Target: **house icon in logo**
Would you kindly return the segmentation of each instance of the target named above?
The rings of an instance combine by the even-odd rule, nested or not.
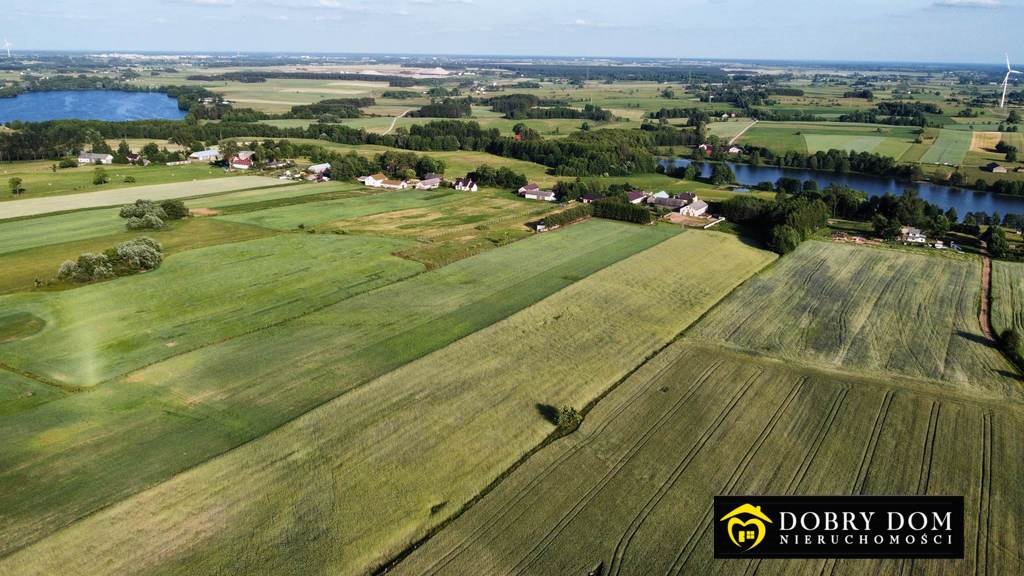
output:
[[[756,506],[746,503],[734,509],[718,521],[723,522],[728,521],[726,529],[730,539],[734,545],[747,551],[752,549],[762,542],[766,533],[765,523],[774,523],[767,515],[763,513],[760,506]]]

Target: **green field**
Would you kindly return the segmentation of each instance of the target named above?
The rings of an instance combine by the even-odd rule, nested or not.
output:
[[[106,189],[84,193],[42,197],[30,197],[3,204],[0,208],[0,220],[86,209],[127,204],[139,199],[159,200],[195,197],[255,188],[282,185],[279,180],[258,176],[237,176],[237,177],[143,186],[135,186],[110,190]]]
[[[295,234],[193,250],[171,257],[156,271],[108,283],[102,283],[59,292],[8,295],[0,298],[0,309],[30,315],[41,320],[46,327],[28,338],[5,342],[2,350],[3,364],[41,379],[75,386],[92,386],[171,356],[281,323],[420,272],[422,266],[390,255],[408,243],[380,238]]]
[[[644,227],[596,220],[535,237],[344,300],[303,316],[154,363],[117,380],[0,420],[0,433],[9,440],[0,446],[0,507],[5,515],[0,527],[0,554],[28,544],[75,519],[177,474],[211,457],[260,436],[324,402],[357,391],[369,381],[500,320],[621,259],[654,245],[679,232],[675,227]],[[334,284],[338,288],[367,280],[357,276]],[[229,299],[242,313],[247,309],[245,300]],[[0,365],[9,356],[0,344]],[[116,363],[117,357],[104,359],[102,365]]]
[[[816,363],[866,374],[896,373],[946,382],[953,388],[969,391],[979,397],[1024,399],[1016,372],[997,350],[984,340],[977,320],[981,285],[981,259],[940,258],[907,252],[810,241],[741,288],[712,312],[695,330],[695,336],[768,355]]]
[[[971,131],[966,131],[942,129],[936,141],[921,158],[920,162],[927,164],[941,164],[960,165],[964,160],[965,156],[970,149],[973,135]]]
[[[469,193],[460,193],[448,188],[436,190],[397,190],[343,199],[318,202],[310,202],[232,215],[216,216],[220,220],[250,224],[278,230],[290,230],[301,226],[311,228],[337,220],[351,219],[369,215],[425,207],[432,207],[451,202],[456,202]],[[361,184],[348,184],[352,190],[365,189]]]
[[[1024,512],[1016,440],[1024,431],[1024,415],[1019,407],[972,402],[934,390],[907,390],[884,379],[876,380],[799,367],[708,346],[685,338],[646,364],[588,414],[581,430],[538,453],[475,506],[396,567],[396,574],[590,574],[741,574],[818,574],[835,569],[840,573],[902,574],[903,560],[823,560],[719,561],[712,560],[712,497],[721,494],[964,494],[966,510],[965,560],[916,560],[915,573],[1018,573],[1024,568],[1013,531],[995,527],[1013,527]]]
[[[1024,264],[1004,261],[993,261],[991,286],[992,302],[990,315],[992,327],[997,336],[1006,330],[1014,329],[1024,335]]]
[[[830,122],[760,122],[740,137],[739,143],[768,148],[776,152],[796,151],[802,153],[811,153],[833,149],[877,153],[899,158],[910,148],[914,141],[916,128],[912,127]]]
[[[770,254],[743,245],[733,236],[689,231],[582,280],[511,317],[348,393],[251,443],[105,509],[0,561],[0,574],[22,574],[62,567],[63,573],[214,573],[365,573],[450,516],[552,430],[545,406],[586,405],[672,338],[734,286],[773,258]],[[218,372],[220,393],[242,387],[264,407],[274,405],[277,375],[236,364],[237,353],[251,359],[262,356],[242,343],[203,356],[208,365],[173,385],[182,393],[195,398],[196,380]],[[596,228],[635,229],[647,235],[651,229],[593,222],[483,255],[512,268],[513,259],[496,254],[572,233],[595,242]],[[202,364],[194,357],[185,363],[164,364],[140,372],[136,386],[167,381],[169,375]],[[508,286],[513,294],[556,274],[534,259],[528,267],[535,271],[528,283]],[[345,346],[321,346],[308,335],[301,350],[341,351]],[[399,284],[395,289],[424,298],[443,291],[407,288]],[[318,322],[344,340],[337,322]],[[7,532],[22,535],[27,527],[18,520]],[[218,366],[234,365],[239,372],[231,376]],[[473,277],[451,273],[460,285]],[[303,366],[294,366],[288,376],[294,381]],[[405,297],[406,306],[428,307]],[[286,537],[289,547],[269,545]],[[442,273],[482,257],[443,268]],[[618,235],[618,244],[637,241]],[[652,306],[650,302],[671,302],[669,307]],[[389,315],[416,324],[399,312]],[[300,386],[285,386],[293,397]],[[119,477],[138,478],[122,469]],[[289,352],[277,349],[282,360]]]
[[[107,165],[103,167],[110,179],[109,183],[97,186],[93,184],[94,166],[83,166],[76,168],[52,170],[53,161],[0,163],[0,178],[4,184],[0,198],[1,202],[116,189],[139,186],[176,183],[230,177],[229,172],[204,164],[193,164],[178,166],[154,165],[149,166]],[[19,196],[12,196],[5,185],[11,177],[21,177],[26,192]],[[135,179],[135,183],[128,183],[123,180],[129,176]],[[0,209],[0,218],[4,217],[6,206]]]

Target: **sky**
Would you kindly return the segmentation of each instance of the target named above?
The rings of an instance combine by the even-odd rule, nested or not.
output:
[[[387,53],[590,56],[811,60],[836,60],[999,63],[1007,51],[1014,60],[1024,61],[1024,44],[1019,33],[1024,0],[589,0],[177,0],[0,0],[0,32],[17,49],[120,51]]]

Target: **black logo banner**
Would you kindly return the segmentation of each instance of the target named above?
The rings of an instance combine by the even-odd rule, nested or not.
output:
[[[714,551],[717,558],[964,558],[964,501],[962,496],[716,496],[714,500]]]

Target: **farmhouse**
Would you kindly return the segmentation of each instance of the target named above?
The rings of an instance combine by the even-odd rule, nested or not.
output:
[[[521,195],[529,193],[538,192],[540,189],[539,185],[535,183],[528,183],[520,188],[517,192]]]
[[[218,148],[214,147],[208,149],[191,153],[188,158],[189,161],[202,162],[213,162],[221,160],[222,158]]]
[[[634,204],[639,204],[643,203],[645,199],[647,199],[649,195],[645,192],[637,190],[627,192],[627,198],[629,203]]]
[[[703,216],[708,211],[708,205],[705,201],[695,198],[694,200],[685,206],[679,209],[680,215],[695,217]]]
[[[441,184],[441,178],[436,176],[431,178],[426,178],[416,183],[415,188],[421,190],[430,190],[439,188]]]
[[[456,179],[454,185],[454,189],[461,191],[467,191],[476,192],[478,189],[477,183],[471,178],[468,176],[464,178]]]
[[[327,173],[331,170],[331,164],[329,163],[313,164],[307,168],[307,172],[317,175],[323,175]]]
[[[984,166],[986,170],[993,173],[1006,173],[1008,172],[1007,168],[1003,166],[996,162],[992,162]]]
[[[653,197],[648,200],[648,204],[652,206],[666,208],[673,210],[673,211],[678,210],[689,204],[689,200],[677,197],[663,198]]]
[[[113,164],[113,156],[110,154],[88,153],[81,153],[77,160],[79,164]]]
[[[382,173],[377,173],[375,174],[359,178],[366,186],[378,188],[388,179],[386,175]]]
[[[142,158],[140,154],[134,153],[128,153],[125,157],[128,163],[133,164],[142,164]]]
[[[714,148],[710,145],[705,143],[698,146],[698,149],[707,154],[708,154],[712,153]]]
[[[580,196],[580,201],[585,204],[593,203],[598,201],[604,199],[604,196],[599,194],[588,193]]]
[[[908,226],[905,226],[900,228],[900,237],[902,242],[907,243],[924,244],[927,242],[927,238],[920,229]]]
[[[253,167],[253,159],[255,152],[251,151],[240,151],[230,159],[230,166],[235,169],[244,170],[249,169]]]
[[[742,149],[736,146],[731,146],[728,150],[728,154],[734,155],[742,153],[743,151]]]
[[[381,188],[388,189],[407,189],[409,186],[408,182],[404,180],[388,179],[383,181],[380,185]]]
[[[554,202],[556,200],[556,196],[554,192],[549,190],[539,190],[541,189],[523,191],[526,187],[520,189],[519,195],[526,199],[541,200],[550,202]]]

